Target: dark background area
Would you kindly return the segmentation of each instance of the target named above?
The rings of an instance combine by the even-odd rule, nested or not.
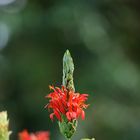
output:
[[[140,54],[140,0],[16,0],[0,0],[0,111],[7,110],[10,121],[10,128],[13,132],[11,136],[11,140],[16,140],[18,132],[27,129],[31,132],[42,130],[49,130],[51,133],[51,140],[62,140],[64,139],[59,132],[57,122],[51,122],[48,111],[43,108],[48,103],[44,97],[50,92],[48,86],[51,85],[61,86],[62,78],[62,58],[66,49],[69,49],[73,57],[75,65],[74,79],[76,90],[81,93],[86,93],[90,94],[88,102],[90,106],[86,111],[86,117],[85,121],[79,121],[77,131],[72,140],[78,140],[84,137],[94,137],[98,140],[138,140],[140,136]]]

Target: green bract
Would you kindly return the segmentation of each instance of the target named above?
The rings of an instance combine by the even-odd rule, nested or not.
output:
[[[8,132],[9,121],[7,119],[7,112],[5,111],[1,112],[0,113],[0,140],[9,140],[9,136],[11,132],[9,130]]]
[[[72,137],[76,130],[77,124],[77,120],[72,120],[70,123],[64,115],[62,118],[62,122],[59,122],[59,124],[60,132],[64,135],[66,139],[70,139]]]

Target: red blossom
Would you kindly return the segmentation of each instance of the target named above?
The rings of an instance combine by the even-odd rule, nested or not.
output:
[[[71,90],[72,91],[67,90],[63,85],[61,89],[57,87],[50,86],[50,90],[51,89],[54,91],[45,97],[50,99],[48,104],[44,107],[50,109],[54,110],[53,111],[50,115],[51,120],[53,120],[54,116],[55,115],[58,120],[61,121],[62,121],[62,115],[66,116],[69,121],[72,121],[73,119],[77,119],[81,116],[82,119],[86,118],[85,117],[85,113],[83,109],[85,109],[89,106],[85,104],[86,99],[87,101],[88,94],[84,94],[76,93]]]
[[[27,132],[29,131],[25,130],[20,133],[19,134],[19,140],[50,140],[49,136],[49,132],[47,131],[41,131],[34,133],[29,133]]]

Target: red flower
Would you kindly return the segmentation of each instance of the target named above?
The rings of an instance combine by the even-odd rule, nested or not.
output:
[[[54,91],[45,97],[48,98],[50,98],[49,103],[44,107],[49,109],[53,109],[53,113],[50,114],[50,117],[52,121],[54,116],[55,115],[58,120],[61,121],[62,121],[62,115],[65,115],[68,120],[71,121],[74,119],[80,118],[79,117],[80,115],[83,120],[85,117],[85,113],[83,109],[85,109],[89,106],[85,104],[85,102],[87,99],[88,94],[84,94],[76,93],[71,90],[72,91],[68,91],[63,85],[61,89],[57,87],[50,86],[50,90],[51,89]]]
[[[49,132],[47,131],[42,131],[34,133],[29,134],[27,130],[25,130],[20,133],[19,134],[19,140],[50,140],[49,137]]]

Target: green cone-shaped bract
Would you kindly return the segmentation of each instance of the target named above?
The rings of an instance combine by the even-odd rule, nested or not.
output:
[[[70,90],[75,91],[73,79],[74,65],[73,60],[71,56],[69,51],[67,50],[64,55],[63,60],[63,85],[64,86],[70,91]],[[68,121],[66,117],[64,116],[62,116],[62,121],[60,122],[59,123],[60,132],[65,136],[65,138],[69,140],[72,137],[76,130],[77,124],[77,120],[75,119],[71,121]]]
[[[72,120],[70,123],[64,115],[62,118],[62,122],[59,122],[59,124],[60,132],[64,135],[66,139],[71,139],[71,138],[75,132],[76,130],[77,124],[77,120]]]
[[[71,56],[69,51],[67,50],[64,55],[63,60],[63,86],[65,86],[68,90],[72,90],[75,91],[73,79],[74,65],[73,60]]]
[[[9,130],[8,132],[9,121],[7,119],[7,112],[5,111],[1,112],[0,113],[0,140],[9,140],[9,136],[11,132]]]

